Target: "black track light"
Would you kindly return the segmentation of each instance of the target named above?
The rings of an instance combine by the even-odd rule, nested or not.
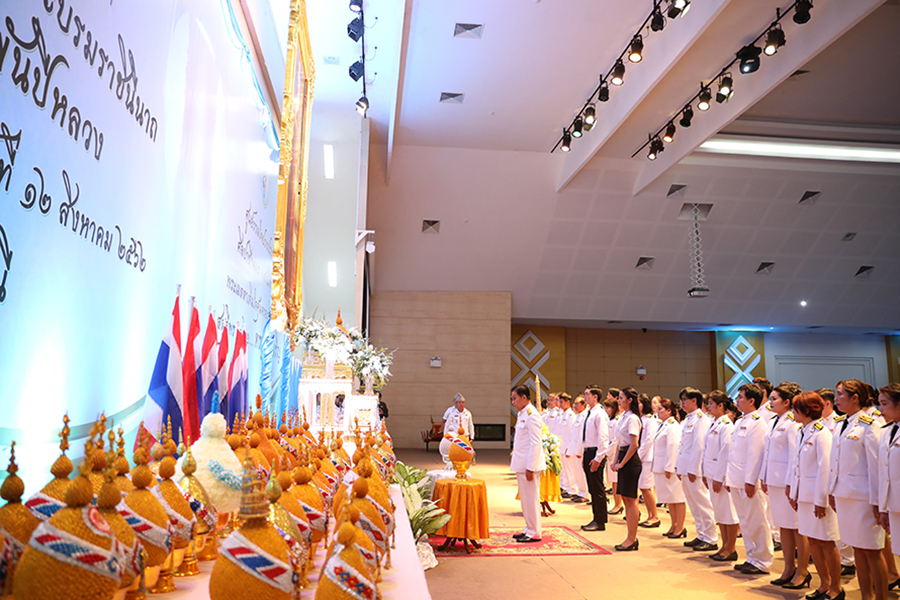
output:
[[[810,11],[813,7],[811,0],[800,0],[796,3],[793,21],[798,24],[806,24],[810,19]]]
[[[563,131],[562,141],[560,147],[561,151],[565,152],[569,152],[571,148],[571,136],[567,130]]]
[[[731,95],[733,91],[733,81],[730,74],[726,74],[720,79],[718,91],[716,95],[716,101],[719,103],[726,101]]]
[[[689,0],[671,0],[669,8],[667,13],[668,17],[673,19],[686,14],[690,8],[690,4]]]
[[[611,82],[613,85],[620,86],[624,83],[625,66],[621,59],[618,59],[614,66],[611,78]]]
[[[659,154],[664,151],[664,145],[658,136],[651,140],[650,145],[648,156],[649,160],[656,160]]]
[[[708,87],[703,87],[699,96],[698,109],[702,111],[706,111],[710,108],[711,92]]]
[[[348,24],[347,28],[347,32],[348,36],[352,41],[357,42],[362,36],[364,28],[362,20],[360,17],[356,17]]]
[[[366,96],[362,95],[356,103],[356,109],[359,114],[366,116],[366,113],[369,107],[369,102]]]
[[[585,130],[589,130],[596,122],[596,111],[595,106],[591,103],[584,111],[584,118]]]
[[[652,31],[657,32],[663,30],[665,26],[666,22],[661,10],[657,6],[652,15],[650,25]]]
[[[364,64],[360,61],[356,61],[349,67],[348,71],[349,75],[354,81],[358,81],[365,73]]]
[[[674,139],[676,128],[675,124],[673,122],[669,122],[666,128],[665,132],[663,136],[663,141],[667,143],[671,143]]]
[[[767,33],[765,46],[764,48],[764,52],[767,56],[771,56],[775,54],[779,48],[785,44],[785,36],[784,32],[779,24],[775,24]]]
[[[684,110],[681,119],[679,123],[682,127],[687,128],[691,126],[691,122],[693,117],[693,111],[691,106],[687,105]]]
[[[629,51],[628,56],[628,60],[633,63],[637,63],[641,62],[642,58],[643,46],[642,37],[638,34],[632,41]]]
[[[757,71],[760,65],[760,60],[761,48],[751,44],[743,47],[737,54],[737,57],[740,61],[740,72],[743,74],[748,74]]]
[[[583,127],[584,123],[582,117],[578,116],[573,122],[571,135],[575,138],[580,138],[583,134]]]
[[[352,12],[358,13],[362,11],[362,0],[350,0],[349,7]]]
[[[607,102],[609,99],[609,87],[605,81],[601,83],[601,86],[598,93],[598,100],[601,102]]]

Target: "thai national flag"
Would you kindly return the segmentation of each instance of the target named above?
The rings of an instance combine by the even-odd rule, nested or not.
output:
[[[146,428],[151,432],[158,432],[170,417],[174,431],[180,430],[183,423],[183,386],[180,338],[180,319],[179,298],[177,295],[170,324],[163,337],[152,375],[148,393],[150,399],[145,401],[143,419]]]
[[[228,351],[229,347],[228,328],[227,323],[223,328],[218,348],[218,369],[217,378],[220,401],[222,404],[226,403],[228,392]]]
[[[243,366],[243,362],[245,354],[245,348],[244,344],[245,336],[245,332],[238,330],[235,337],[235,344],[231,364],[229,369],[228,416],[228,422],[231,423],[236,415],[243,413],[246,414],[246,403],[245,387],[242,382]]]
[[[203,417],[211,411],[213,393],[218,390],[217,376],[218,366],[217,330],[213,316],[210,311],[205,335],[202,339],[198,336],[195,342],[195,360],[197,364],[196,375],[198,390],[199,417],[201,422]],[[192,441],[196,439],[192,436]]]
[[[242,333],[241,342],[241,378],[243,410],[245,412],[249,412],[249,405],[250,401],[249,394],[249,367],[247,345],[247,333],[245,329]]]
[[[185,352],[182,366],[184,401],[184,434],[190,436],[193,441],[199,439],[199,425],[198,392],[196,370],[195,343],[200,334],[199,315],[192,298],[190,324],[187,339],[185,345]],[[178,430],[173,428],[173,435],[177,435]]]

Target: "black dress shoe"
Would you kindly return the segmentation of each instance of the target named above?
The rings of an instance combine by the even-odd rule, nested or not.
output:
[[[516,539],[518,543],[529,543],[540,542],[542,538],[523,537],[523,538]]]
[[[523,532],[515,534],[512,537],[517,540],[520,539],[527,537],[529,537]]]
[[[734,570],[739,571],[741,571],[744,567],[745,566],[749,564],[750,563],[744,562],[739,564],[734,565]]]
[[[781,542],[777,541],[776,540],[773,544],[773,550],[774,552],[778,552],[782,551],[782,546]]]
[[[614,548],[617,551],[637,551],[639,547],[639,540],[635,540],[631,545],[625,546],[621,544],[616,545]]]
[[[712,544],[704,542],[696,545],[691,548],[695,551],[707,552],[718,550],[718,544]]]
[[[591,502],[587,499],[579,496],[573,496],[570,498],[572,502],[577,503],[586,503]]]
[[[765,570],[760,569],[754,565],[748,563],[741,569],[741,573],[751,575],[759,575],[768,574],[768,571],[763,571]]]
[[[686,547],[693,547],[698,545],[699,544],[706,543],[701,540],[702,539],[696,538],[692,539],[692,540],[684,542],[683,545]]]
[[[560,496],[564,498],[568,498],[572,495],[570,493],[566,492],[561,492]]]
[[[894,589],[900,587],[900,578],[899,578],[893,582],[888,584],[888,589],[889,591]]]
[[[855,565],[842,565],[841,570],[841,576],[854,576],[856,573],[856,569]]]
[[[718,562],[729,562],[738,560],[738,555],[736,551],[730,554],[726,555],[721,554],[717,553],[710,556],[711,559]]]
[[[587,525],[580,526],[583,531],[605,531],[605,524],[599,524],[593,521]]]
[[[817,590],[812,592],[805,595],[806,600],[820,600],[827,596],[827,592]]]

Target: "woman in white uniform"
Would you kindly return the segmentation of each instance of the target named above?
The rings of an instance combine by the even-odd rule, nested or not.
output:
[[[762,489],[769,497],[774,526],[780,528],[784,568],[780,577],[770,582],[774,585],[780,585],[789,589],[799,589],[808,584],[811,579],[808,569],[809,555],[808,540],[798,532],[797,512],[792,508],[785,492],[788,481],[788,469],[791,457],[796,455],[798,434],[800,427],[791,411],[793,398],[802,390],[796,384],[782,383],[769,394],[770,409],[774,415],[769,425],[761,475]]]
[[[610,442],[607,452],[606,472],[611,488],[611,494],[614,500],[614,508],[608,511],[608,515],[613,515],[620,514],[624,511],[624,507],[621,495],[618,492],[618,474],[612,470],[612,465],[616,462],[618,449],[614,441],[617,435],[617,429],[619,417],[618,396],[614,399],[607,398],[604,402],[604,407],[609,417],[609,425],[608,434]]]
[[[835,392],[835,405],[844,415],[836,423],[831,454],[829,481],[829,502],[837,514],[841,540],[853,548],[862,600],[884,600],[887,595],[887,568],[881,551],[884,545],[884,531],[878,521],[878,456],[881,427],[864,409],[868,406],[869,393],[864,383],[854,378],[838,382]]]
[[[738,557],[736,550],[736,544],[739,522],[731,497],[724,484],[734,423],[727,417],[726,410],[731,401],[725,393],[719,390],[713,390],[707,396],[707,414],[714,420],[706,434],[702,465],[703,483],[709,489],[715,517],[721,535],[721,548],[709,556],[716,562],[736,561]]]
[[[686,513],[685,498],[681,481],[676,475],[675,467],[681,436],[681,426],[678,418],[680,406],[677,401],[661,399],[657,414],[660,424],[653,441],[653,456],[651,466],[654,478],[658,501],[667,504],[670,516],[670,528],[662,535],[675,539],[687,536],[684,524]]]
[[[618,403],[621,414],[617,428],[616,444],[618,449],[616,461],[611,469],[618,474],[618,490],[624,501],[627,525],[627,538],[620,544],[615,546],[616,551],[633,551],[638,549],[639,545],[637,538],[638,524],[640,516],[638,501],[638,487],[642,465],[637,452],[642,426],[639,415],[640,407],[636,390],[631,387],[625,387],[619,392]]]
[[[893,555],[900,555],[900,430],[900,384],[894,383],[879,390],[878,399],[881,413],[887,424],[883,430],[879,450],[879,471],[878,475],[879,485],[879,500],[880,522],[883,528],[893,532],[890,538]],[[893,582],[889,584],[889,590],[900,586],[900,578],[896,578]]]
[[[809,539],[811,553],[820,581],[816,590],[806,596],[807,600],[844,600],[845,594],[841,586],[840,571],[840,556],[835,543],[839,538],[837,518],[828,501],[827,492],[832,436],[821,420],[825,402],[816,392],[805,392],[796,396],[793,401],[795,419],[801,424],[796,453],[790,465],[791,475],[786,493],[798,515],[798,532]]]
[[[639,483],[639,488],[649,515],[646,520],[639,522],[639,526],[647,528],[655,528],[661,526],[657,508],[657,499],[654,487],[654,476],[652,470],[652,463],[654,439],[659,426],[659,422],[653,409],[652,402],[647,394],[639,394],[639,400],[640,404],[642,429],[638,450],[638,454],[641,461],[642,468]]]

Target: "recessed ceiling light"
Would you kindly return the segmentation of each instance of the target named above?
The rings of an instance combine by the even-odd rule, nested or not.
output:
[[[807,305],[807,301],[803,300],[801,300],[800,305],[802,307],[806,307]]]
[[[335,175],[334,166],[335,168],[334,159],[334,146],[331,144],[324,144],[324,170],[326,179],[334,179]]]

